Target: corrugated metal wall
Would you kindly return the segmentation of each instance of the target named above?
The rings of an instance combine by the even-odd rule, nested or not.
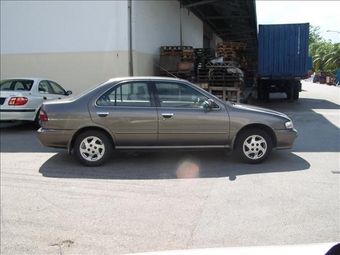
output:
[[[308,70],[308,57],[309,35],[309,23],[305,23],[301,24],[291,24],[269,25],[259,25],[259,53],[258,72],[263,77],[283,78],[296,77],[305,77]]]

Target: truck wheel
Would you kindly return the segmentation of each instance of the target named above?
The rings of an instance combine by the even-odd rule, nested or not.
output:
[[[258,80],[257,87],[257,96],[258,100],[263,100],[262,87],[262,83],[259,81]]]
[[[240,134],[241,135],[237,138],[236,147],[237,156],[245,163],[256,164],[261,163],[266,160],[269,156],[272,150],[272,141],[269,135],[265,131],[258,129],[252,128],[254,129],[249,129]]]
[[[298,84],[301,82],[291,82],[289,86],[289,92],[286,92],[287,98],[289,100],[297,100],[299,99],[299,92],[301,87],[300,86],[302,85]],[[291,97],[291,95],[293,95],[293,99]]]
[[[107,136],[103,132],[99,131],[93,131],[89,130],[80,134],[75,141],[74,148],[74,152],[77,160],[82,164],[88,166],[99,166],[103,164],[108,160],[112,153],[112,149],[113,147],[111,142]]]
[[[301,90],[301,82],[299,81],[295,81],[294,85],[293,98],[294,100],[298,100],[299,98],[299,93]]]

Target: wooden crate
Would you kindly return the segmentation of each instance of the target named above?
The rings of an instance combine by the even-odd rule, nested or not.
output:
[[[180,62],[178,63],[178,67],[177,69],[179,72],[188,71],[190,72],[193,68],[193,66],[191,62]]]
[[[239,103],[241,94],[240,88],[236,87],[229,87],[213,86],[209,86],[209,92],[214,95],[218,96],[220,98],[225,101],[231,101]]]

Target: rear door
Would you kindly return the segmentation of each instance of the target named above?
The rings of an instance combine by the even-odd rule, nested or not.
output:
[[[157,111],[149,91],[149,85],[147,81],[138,82],[132,81],[117,85],[99,97],[95,104],[94,109],[91,109],[91,117],[93,121],[111,130],[115,137],[116,147],[121,148],[128,146],[136,147],[156,145],[157,139]]]

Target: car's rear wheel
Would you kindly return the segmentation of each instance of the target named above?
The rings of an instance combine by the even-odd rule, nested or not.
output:
[[[107,135],[100,131],[86,131],[77,136],[74,145],[74,152],[77,160],[84,165],[89,166],[99,166],[105,163],[108,159],[112,153],[112,148],[113,148],[112,144]]]
[[[272,150],[272,141],[268,133],[263,130],[252,128],[254,129],[249,129],[241,133],[237,140],[236,147],[236,151],[238,156],[242,161],[247,163],[254,164],[260,163],[266,160],[269,156]]]
[[[36,129],[36,130],[40,128],[41,127],[40,114],[40,108],[37,112],[37,113],[34,120],[32,124],[34,129]]]

